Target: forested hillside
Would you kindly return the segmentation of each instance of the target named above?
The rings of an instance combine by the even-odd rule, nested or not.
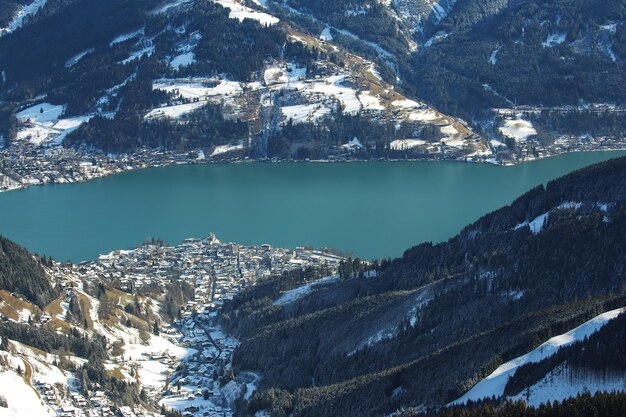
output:
[[[537,0],[501,1],[465,0],[456,3],[448,16],[435,25],[427,26],[424,35],[424,45],[414,56],[410,78],[418,95],[436,104],[441,110],[459,114],[485,117],[485,111],[492,107],[507,107],[513,105],[575,106],[586,103],[611,103],[623,105],[626,98],[622,87],[626,82],[622,65],[626,50],[625,23],[626,7],[622,1],[596,1],[580,2],[569,0],[547,1]]]
[[[54,289],[45,274],[39,260],[34,257],[22,247],[0,236],[0,290],[4,290],[24,296],[26,299],[40,307],[43,307],[58,295],[58,291]]]
[[[398,417],[429,416],[437,415],[443,417],[556,417],[587,416],[617,417],[626,414],[626,393],[597,393],[593,396],[587,393],[561,402],[557,401],[540,407],[529,407],[522,401],[506,404],[502,407],[497,407],[491,404],[478,405],[472,408],[459,408],[445,409],[439,413],[432,412],[426,414],[418,410],[406,410],[397,414]]]
[[[426,243],[407,250],[402,258],[368,265],[355,261],[344,267],[341,282],[324,284],[294,301],[280,302],[280,291],[289,290],[298,279],[285,277],[245,291],[225,312],[222,323],[242,340],[233,360],[237,369],[250,369],[262,372],[261,389],[240,412],[249,416],[261,410],[271,410],[272,415],[303,415],[320,416],[336,413],[343,415],[385,415],[407,405],[439,406],[455,399],[502,363],[527,352],[554,335],[560,334],[604,311],[626,305],[624,265],[626,222],[626,159],[622,158],[588,168],[534,189],[508,206],[482,218],[445,244]]]

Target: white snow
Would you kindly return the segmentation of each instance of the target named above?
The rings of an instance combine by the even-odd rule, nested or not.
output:
[[[444,19],[448,15],[448,11],[442,7],[439,3],[440,2],[433,2],[431,5],[432,14],[437,22],[439,22]],[[451,0],[450,3],[456,2],[455,1],[455,0]]]
[[[190,3],[194,0],[176,0],[159,8],[153,11],[154,14],[159,14],[164,13],[170,9],[173,8],[177,7],[184,4]]]
[[[319,103],[312,103],[314,104],[286,106],[281,108],[281,113],[285,116],[287,120],[291,120],[295,123],[313,122],[321,118],[326,115],[330,114],[331,109]]]
[[[493,50],[491,54],[490,53],[489,61],[491,64],[492,65],[496,65],[497,61],[497,55],[499,52],[501,48],[501,47],[496,48],[498,49]]]
[[[170,62],[170,67],[178,70],[182,67],[186,67],[196,62],[195,59],[195,54],[192,52],[188,52],[179,55],[173,58]]]
[[[93,116],[89,115],[63,119],[57,119],[64,110],[64,106],[56,106],[45,103],[43,104],[34,106],[17,114],[17,118],[25,122],[28,121],[31,123],[19,127],[16,137],[19,140],[28,140],[35,144],[39,145],[45,143],[55,146],[60,144],[67,135],[78,128],[81,124],[89,120]],[[40,112],[43,108],[43,113]]]
[[[75,130],[83,123],[89,120],[93,116],[87,115],[64,119],[59,119],[65,108],[63,105],[55,105],[48,103],[44,103],[32,106],[18,113],[16,116],[21,122],[29,122],[24,125],[19,127],[16,137],[19,140],[29,140],[33,143],[39,145],[45,143],[53,145],[59,145],[68,134]]]
[[[408,114],[407,119],[411,121],[431,121],[435,120],[439,117],[435,111],[429,109],[425,110],[416,110],[412,111]]]
[[[321,33],[320,35],[320,39],[328,42],[333,41],[333,38],[330,27],[327,26]]]
[[[36,15],[46,4],[48,0],[34,0],[29,4],[22,7],[16,14],[11,22],[9,22],[8,26],[4,28],[0,28],[0,37],[4,35],[12,32],[23,26],[28,20],[32,16]]]
[[[18,375],[12,371],[5,370],[0,372],[0,394],[7,400],[8,408],[0,408],[0,417],[38,417],[43,416],[48,417],[54,414],[49,414],[49,410],[44,406],[33,389],[24,381],[23,377]],[[20,366],[24,369],[24,365]]]
[[[406,109],[418,107],[419,105],[418,103],[412,100],[408,99],[404,99],[402,100],[396,100],[392,102],[392,106],[401,108]]]
[[[244,149],[244,145],[241,141],[240,143],[236,144],[225,145],[217,146],[212,153],[211,156],[215,156],[219,155],[238,150]]]
[[[601,314],[564,334],[551,338],[537,348],[526,354],[516,358],[500,366],[491,374],[477,384],[464,395],[448,405],[463,404],[470,400],[477,400],[494,396],[499,397],[503,395],[505,387],[509,377],[513,376],[519,367],[526,364],[538,362],[553,355],[561,348],[582,340],[594,333],[604,326],[607,322],[624,312],[626,308],[620,308]]]
[[[265,70],[264,75],[264,81],[267,86],[286,83],[288,80],[286,73],[282,69],[273,67]]]
[[[538,216],[530,222],[526,221],[515,226],[515,230],[519,229],[523,227],[528,226],[531,232],[536,235],[541,231],[544,226],[547,219],[549,213],[545,213]]]
[[[446,136],[440,140],[441,142],[450,147],[458,148],[462,148],[467,144],[460,135],[460,132],[452,125],[448,124],[441,127],[440,128],[441,133]]]
[[[550,213],[549,211],[538,216],[531,221],[527,221],[520,223],[515,226],[515,230],[528,226],[533,234],[538,234],[543,228],[548,217]],[[573,209],[578,210],[582,205],[582,203],[576,202],[564,202],[555,208],[558,209]],[[602,211],[602,206],[598,206]]]
[[[574,397],[580,393],[588,392],[592,395],[600,391],[613,392],[626,391],[626,379],[624,374],[620,374],[609,375],[605,378],[601,376],[592,374],[578,375],[573,375],[565,366],[561,365],[549,373],[537,383],[524,390],[510,399],[515,400],[524,399],[529,406],[537,407],[548,402],[557,400],[561,401],[570,397]]]
[[[343,148],[352,149],[365,149],[365,148],[359,140],[359,139],[355,137],[347,143],[340,146]]]
[[[90,48],[88,49],[83,51],[77,54],[68,60],[64,63],[65,68],[69,68],[75,65],[85,56],[95,51],[95,48]]]
[[[201,100],[200,102],[196,102],[162,107],[151,110],[145,117],[145,119],[164,118],[162,117],[173,118],[178,118],[184,115],[192,112],[205,105],[207,103]]]
[[[299,67],[297,64],[289,63],[286,68],[272,67],[267,68],[264,73],[264,82],[266,86],[278,86],[281,88],[286,84],[290,89],[300,90],[305,88],[304,80],[306,79],[307,72],[305,67]]]
[[[556,45],[558,45],[564,43],[566,39],[567,34],[565,33],[552,33],[554,34],[549,34],[546,39],[542,44],[543,48],[550,48]]]
[[[204,99],[215,96],[224,96],[241,94],[243,90],[239,82],[224,80],[219,80],[219,84],[214,87],[208,87],[206,83],[201,80],[192,78],[181,80],[158,80],[153,84],[153,88],[171,93],[178,94],[184,98],[191,99]]]
[[[315,287],[327,284],[336,282],[340,280],[340,276],[336,275],[327,277],[321,279],[304,285],[294,289],[285,292],[278,298],[274,301],[273,305],[286,305],[294,302],[310,293]]]
[[[493,139],[491,141],[490,139],[491,146],[495,148],[504,147],[507,145],[497,140]]]
[[[154,52],[156,47],[152,46],[147,46],[143,48],[142,49],[132,53],[128,58],[122,61],[123,64],[127,64],[144,56],[151,56]]]
[[[395,150],[406,150],[410,149],[426,144],[425,140],[409,139],[403,139],[399,140],[395,140],[390,143],[390,149]]]
[[[48,103],[42,103],[30,107],[17,113],[16,117],[21,120],[29,120],[34,123],[42,123],[55,121],[59,119],[65,108],[63,105],[55,105]]]
[[[611,34],[616,34],[617,30],[617,24],[615,23],[610,23],[602,25],[599,26],[601,30],[607,31]]]
[[[115,45],[126,41],[143,35],[144,34],[144,30],[143,28],[136,31],[128,33],[122,34],[113,39],[109,44],[109,46],[113,46]]]
[[[229,18],[242,21],[247,18],[258,21],[262,26],[270,26],[276,24],[280,21],[279,19],[266,13],[257,11],[238,3],[233,0],[214,0],[214,2],[228,9],[230,9]]]
[[[355,114],[359,112],[361,108],[361,103],[357,97],[356,91],[352,88],[344,86],[343,83],[345,80],[345,75],[338,75],[334,76],[331,76],[325,79],[323,83],[315,83],[307,90],[315,93],[319,93],[336,98],[342,104],[344,113],[349,114]]]
[[[525,141],[529,137],[537,134],[537,132],[534,128],[531,122],[519,118],[511,120],[507,120],[502,127],[499,128],[500,133],[506,137],[512,138],[518,141]]]
[[[358,96],[363,108],[364,109],[376,111],[384,111],[385,107],[381,103],[379,98],[375,96],[371,95],[371,91],[362,91]]]

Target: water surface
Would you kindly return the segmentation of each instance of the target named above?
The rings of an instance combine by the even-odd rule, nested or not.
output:
[[[135,247],[148,237],[159,237],[174,245],[186,237],[202,237],[214,231],[221,240],[249,244],[269,243],[278,246],[292,247],[302,245],[338,248],[365,258],[377,258],[401,255],[405,249],[424,241],[438,242],[448,239],[479,217],[512,201],[530,188],[587,165],[621,155],[626,152],[595,152],[571,154],[510,167],[454,162],[279,163],[262,163],[210,165],[181,165],[131,172],[82,183],[36,187],[0,194],[0,233],[39,254],[51,255],[59,260],[83,261],[114,249]]]

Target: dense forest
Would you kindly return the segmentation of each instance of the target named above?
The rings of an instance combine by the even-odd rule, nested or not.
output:
[[[376,44],[389,52],[402,57],[407,54],[409,49],[406,31],[401,22],[390,14],[389,10],[383,3],[373,0],[355,0],[347,1],[319,0],[288,0],[288,4],[295,9],[306,12],[338,28],[349,31],[363,39]]]
[[[522,401],[513,403],[509,402],[499,407],[489,404],[483,404],[468,408],[462,407],[445,409],[440,412],[434,412],[424,413],[418,410],[405,410],[399,413],[398,417],[434,416],[447,417],[558,417],[591,416],[616,417],[626,415],[626,393],[597,393],[593,395],[586,393],[560,402],[556,401],[535,408],[529,407]]]
[[[0,289],[6,290],[17,293],[41,308],[47,304],[58,295],[58,291],[52,287],[38,259],[34,257],[24,248],[0,236]]]
[[[452,401],[502,363],[527,352],[554,335],[561,334],[604,311],[626,305],[624,262],[626,223],[626,158],[621,158],[588,168],[534,189],[508,206],[484,217],[449,241],[438,245],[426,243],[407,250],[402,258],[369,265],[356,263],[339,283],[324,285],[294,303],[275,304],[278,294],[289,288],[290,279],[277,278],[244,292],[226,308],[221,322],[242,341],[234,356],[235,368],[256,370],[264,374],[260,389],[239,413],[247,416],[267,408],[274,415],[299,415],[324,416],[331,412],[343,415],[379,415],[413,404],[440,405]],[[520,225],[545,213],[549,213],[540,234]],[[605,212],[597,206],[599,201],[607,204]],[[574,201],[580,205],[563,204]]]
[[[529,0],[522,2],[468,0],[458,2],[448,17],[435,27],[426,26],[424,42],[437,31],[444,34],[414,54],[407,76],[417,95],[433,103],[442,111],[468,117],[485,117],[489,108],[514,104],[543,105],[576,105],[587,102],[624,104],[626,97],[622,87],[626,82],[625,73],[621,67],[621,60],[626,49],[625,26],[626,7],[623,2],[594,0],[586,2]]]

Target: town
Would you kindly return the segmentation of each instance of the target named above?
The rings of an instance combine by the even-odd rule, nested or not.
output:
[[[203,239],[187,239],[177,246],[167,246],[157,239],[153,239],[132,250],[117,250],[91,261],[78,264],[52,262],[46,269],[52,279],[65,289],[59,312],[49,311],[37,318],[42,324],[67,316],[72,297],[78,297],[90,314],[89,321],[94,332],[107,338],[108,345],[113,347],[106,368],[110,373],[141,387],[142,395],[153,407],[117,407],[104,391],[86,393],[75,376],[65,371],[58,375],[51,371],[41,372],[33,371],[33,386],[51,414],[63,417],[92,417],[99,416],[152,417],[168,410],[178,411],[184,416],[232,416],[234,405],[240,398],[249,399],[262,376],[251,372],[234,373],[231,367],[231,357],[239,342],[223,332],[217,320],[221,305],[247,286],[253,285],[260,279],[292,270],[313,267],[326,271],[330,275],[336,274],[343,257],[328,252],[301,248],[291,249],[274,248],[270,245],[248,246],[221,242],[212,234]],[[160,331],[147,335],[132,325],[127,327],[99,317],[102,302],[88,294],[87,288],[102,282],[112,283],[120,307],[134,299],[148,288],[165,288],[174,280],[191,285],[193,296],[180,307],[174,322],[160,321]],[[41,370],[44,366],[31,354],[24,359],[33,370]],[[164,302],[142,298],[155,311],[164,308]],[[19,320],[25,322],[34,321],[28,314]],[[83,359],[71,358],[78,363],[84,363]]]

